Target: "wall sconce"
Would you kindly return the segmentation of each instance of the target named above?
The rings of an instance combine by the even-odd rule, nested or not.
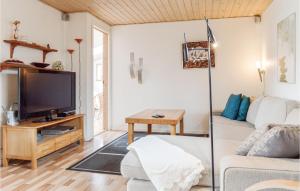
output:
[[[139,84],[142,84],[142,78],[143,62],[143,58],[139,58],[139,64],[135,64],[135,61],[134,52],[131,52],[130,55],[130,77],[133,79],[137,78]]]
[[[263,69],[262,62],[258,61],[257,60],[256,65],[260,79],[261,82],[263,82],[265,73],[265,70]]]

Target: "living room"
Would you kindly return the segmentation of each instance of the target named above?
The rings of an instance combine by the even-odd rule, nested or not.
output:
[[[1,144],[1,169],[0,188],[5,190],[168,190],[161,187],[169,180],[174,186],[182,184],[189,188],[173,188],[169,190],[190,190],[191,183],[179,182],[171,178],[160,184],[147,171],[147,159],[164,161],[164,145],[160,141],[166,142],[184,151],[183,157],[194,156],[204,169],[192,190],[242,190],[260,183],[264,186],[276,186],[283,189],[298,190],[300,180],[299,157],[282,155],[277,157],[241,156],[236,155],[237,149],[262,125],[273,125],[268,132],[275,129],[273,124],[287,126],[298,138],[289,144],[299,143],[300,68],[298,63],[299,51],[296,51],[300,42],[299,33],[300,21],[299,14],[300,4],[298,0],[161,0],[109,0],[73,1],[45,0],[0,0],[0,7],[0,65]],[[235,115],[231,121],[223,116],[231,99],[239,97],[239,110],[244,96],[250,102],[240,122]],[[55,103],[53,122],[51,109],[40,112],[30,112],[25,103],[30,95],[45,95],[34,97],[42,101]],[[30,88],[29,74],[37,73],[54,75],[51,79],[31,84],[48,84],[47,88]],[[69,132],[48,140],[44,130],[60,125],[74,128]],[[150,140],[162,149],[143,148],[143,156],[132,152]],[[69,101],[63,108],[58,107],[58,94],[52,94],[61,87],[60,97]],[[35,123],[32,118],[44,119],[44,115],[48,121]],[[56,119],[57,112],[62,118]],[[27,143],[29,150],[23,149]],[[60,73],[63,80],[58,81]]]

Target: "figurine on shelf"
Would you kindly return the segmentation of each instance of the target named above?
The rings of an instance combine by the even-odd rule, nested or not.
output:
[[[52,69],[62,71],[64,70],[64,67],[61,61],[57,61],[52,64]]]
[[[20,21],[16,20],[13,22],[13,39],[15,40],[19,40],[19,36],[20,38],[19,33],[19,27],[21,23]]]

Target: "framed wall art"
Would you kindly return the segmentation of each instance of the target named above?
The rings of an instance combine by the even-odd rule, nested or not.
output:
[[[277,24],[277,70],[278,78],[279,82],[286,83],[295,83],[296,81],[296,13],[293,13],[293,14],[289,16]]]
[[[188,42],[187,45],[189,49],[188,54],[189,54],[188,59],[189,57],[188,61],[184,61],[183,59],[183,67],[184,69],[195,68],[208,68],[208,59],[207,61],[208,56],[208,52],[205,50],[193,50],[193,48],[207,48],[208,46],[208,42],[206,41],[201,41],[197,42]],[[211,59],[212,67],[215,67],[215,52],[213,48],[211,48]],[[182,45],[182,54],[184,54],[184,45]]]

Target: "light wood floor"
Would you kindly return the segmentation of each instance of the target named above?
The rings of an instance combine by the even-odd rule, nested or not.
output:
[[[73,145],[66,149],[61,150],[38,160],[38,169],[34,170],[30,170],[31,166],[29,162],[15,161],[10,162],[9,167],[4,168],[0,167],[0,190],[3,191],[55,191],[126,191],[126,186],[127,180],[121,176],[115,175],[103,174],[65,170],[67,168],[78,161],[82,159],[123,134],[125,132],[115,131],[108,131],[110,132],[105,132],[97,136],[90,142],[85,142],[84,146]],[[194,191],[206,191],[211,189],[196,187],[198,188],[191,189]]]
[[[23,191],[21,190],[40,191],[52,190],[59,191],[122,191],[126,191],[126,182],[128,181],[121,176],[115,175],[103,174],[65,170],[65,169],[98,149],[109,142],[110,142],[124,133],[125,132],[112,131],[103,133],[96,137],[90,142],[85,142],[83,147],[75,145],[70,146],[68,149],[64,149],[38,160],[38,169],[34,170],[30,170],[30,162],[12,161],[9,167],[4,168],[0,167],[0,190],[7,191]]]

